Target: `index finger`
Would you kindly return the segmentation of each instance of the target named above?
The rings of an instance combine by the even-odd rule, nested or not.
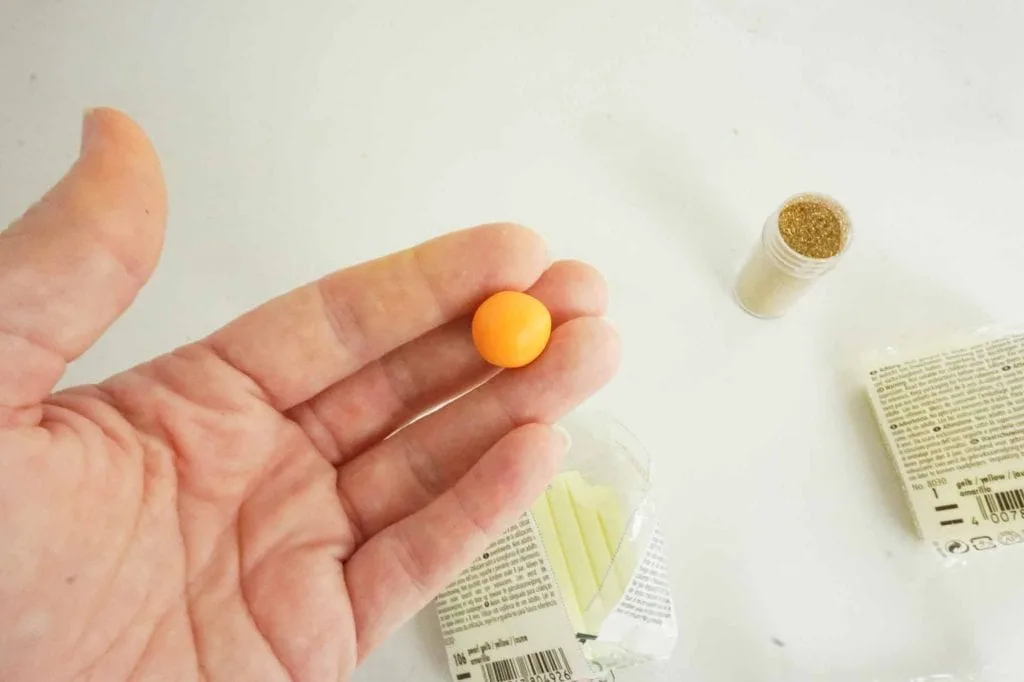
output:
[[[409,249],[338,272],[272,300],[241,317],[202,342],[222,359],[252,380],[269,403],[282,411],[309,399],[375,359],[442,324],[467,314],[486,296],[498,290],[527,288],[540,277],[548,262],[545,243],[536,233],[515,224],[492,224],[452,233]]]

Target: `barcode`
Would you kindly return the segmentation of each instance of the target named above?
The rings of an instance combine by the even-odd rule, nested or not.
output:
[[[571,679],[572,671],[563,649],[559,648],[517,657],[484,663],[483,668],[484,682],[511,682],[527,680],[534,676],[550,673],[567,673],[566,679]]]
[[[1024,510],[1024,489],[1016,489],[1002,492],[978,495],[978,500],[983,516],[986,520],[998,513]]]

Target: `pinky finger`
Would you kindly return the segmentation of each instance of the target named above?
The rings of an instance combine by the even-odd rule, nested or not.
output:
[[[557,427],[530,423],[513,430],[492,447],[462,479],[422,510],[389,527],[364,544],[345,565],[345,578],[349,592],[357,631],[358,651],[360,660],[433,598],[525,512],[554,476],[568,447],[568,437]]]

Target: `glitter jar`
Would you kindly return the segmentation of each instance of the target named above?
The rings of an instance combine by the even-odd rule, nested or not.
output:
[[[737,301],[744,310],[754,316],[767,319],[780,317],[823,275],[834,267],[849,245],[852,235],[852,225],[845,209],[834,199],[826,195],[814,193],[804,193],[789,198],[766,220],[761,238],[749,260],[739,274],[734,292]],[[800,220],[800,212],[815,219]]]

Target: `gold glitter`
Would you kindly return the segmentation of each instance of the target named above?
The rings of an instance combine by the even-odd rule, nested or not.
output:
[[[778,221],[779,232],[787,245],[801,255],[816,259],[830,259],[842,251],[846,236],[845,224],[826,203],[813,200],[800,199],[782,208]]]
[[[737,278],[735,296],[741,307],[752,315],[762,318],[774,318],[782,315],[809,290],[813,283],[834,267],[852,237],[852,224],[844,208],[830,196],[814,193],[804,193],[788,198],[778,211],[772,214],[763,226],[762,235],[749,259]]]

